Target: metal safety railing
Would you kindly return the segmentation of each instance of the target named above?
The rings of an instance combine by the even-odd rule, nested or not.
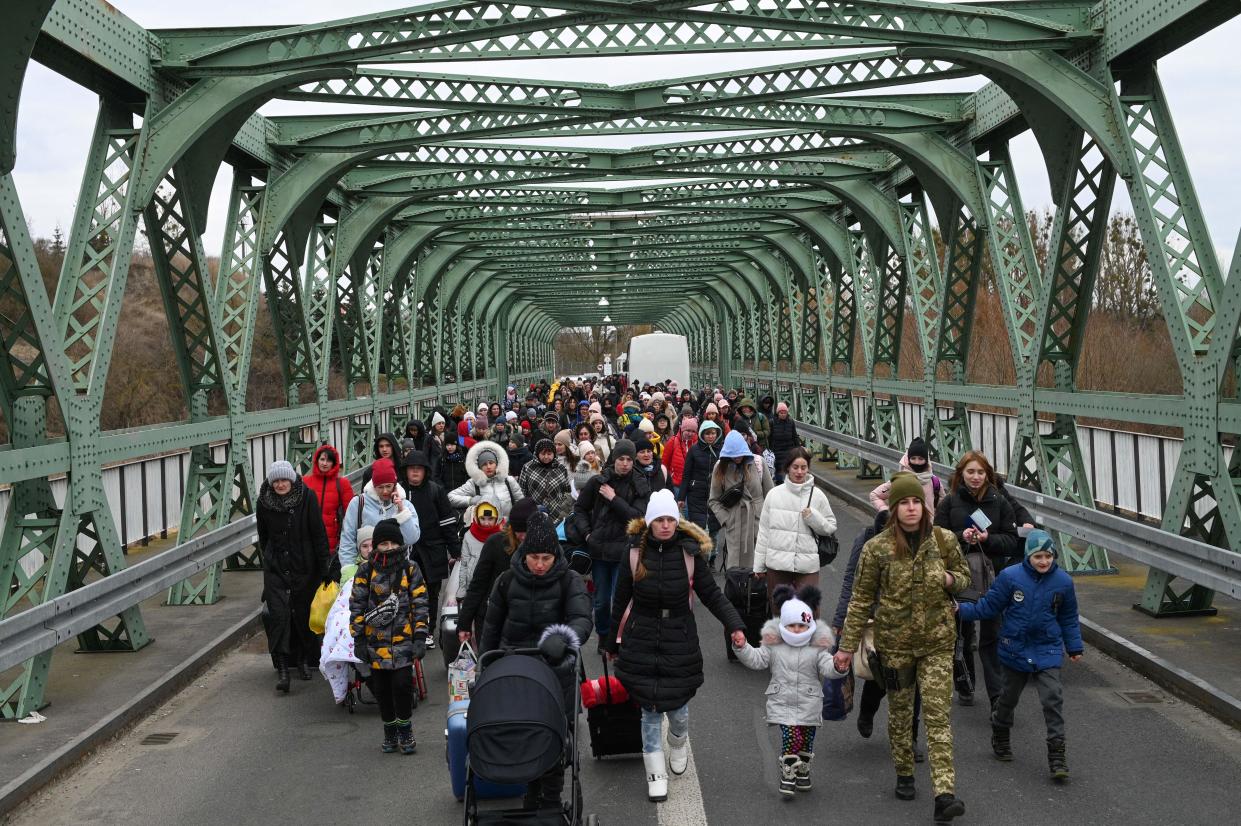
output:
[[[233,554],[244,551],[257,543],[256,517],[248,515],[213,531],[207,532],[68,593],[30,608],[0,621],[0,673],[68,640],[131,607],[168,590],[171,586],[205,570]],[[356,470],[348,478],[353,482],[361,482],[362,470]]]
[[[1041,525],[1087,543],[1113,551],[1129,558],[1237,599],[1241,599],[1241,554],[1162,530],[1154,526],[1083,506],[1009,484],[1008,491],[1027,508]],[[858,456],[869,461],[895,467],[903,455],[902,451],[797,420],[798,433],[809,439]],[[953,467],[932,462],[933,469],[943,477],[951,474]]]

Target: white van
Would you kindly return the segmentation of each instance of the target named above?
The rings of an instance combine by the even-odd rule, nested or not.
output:
[[[687,338],[681,335],[661,333],[655,333],[633,337],[630,342],[627,361],[625,367],[630,379],[653,384],[670,379],[675,380],[681,388],[690,388],[690,364]]]

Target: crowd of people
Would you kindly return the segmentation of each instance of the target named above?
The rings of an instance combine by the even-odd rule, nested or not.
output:
[[[639,384],[619,375],[596,382],[566,380],[507,390],[502,401],[444,408],[377,437],[358,493],[343,474],[338,449],[319,446],[304,477],[286,460],[270,464],[256,504],[264,572],[263,617],[279,693],[291,691],[291,670],[305,681],[320,667],[340,701],[347,668],[359,671],[377,700],[384,731],[382,751],[412,754],[412,670],[428,648],[471,641],[483,651],[503,647],[539,647],[568,691],[577,691],[573,657],[594,633],[599,654],[615,661],[616,676],[641,710],[641,738],[649,799],[667,799],[669,778],[688,766],[689,702],[704,681],[703,653],[693,608],[697,600],[719,621],[740,664],[773,674],[766,695],[767,720],[780,728],[780,792],[788,797],[810,789],[815,737],[831,681],[862,679],[855,724],[861,737],[871,737],[876,712],[885,695],[897,799],[915,799],[914,764],[929,756],[936,822],[948,822],[965,812],[955,790],[950,709],[954,692],[961,706],[975,703],[975,652],[991,708],[992,750],[999,761],[1013,759],[1009,730],[1024,685],[1035,683],[1046,721],[1049,770],[1058,781],[1068,778],[1060,665],[1083,654],[1072,581],[1056,564],[1056,545],[1009,493],[983,453],[967,452],[945,483],[932,472],[927,444],[915,437],[892,477],[871,492],[875,521],[853,540],[834,613],[821,613],[821,542],[838,528],[830,501],[811,474],[813,456],[803,445],[786,404],[767,395],[757,402],[732,388],[680,388],[674,380]],[[757,638],[748,637],[746,620],[717,583],[715,570],[743,571],[765,594],[765,621]],[[321,584],[341,587],[322,638],[309,629],[310,605]],[[553,770],[527,789],[527,806],[556,805],[562,793],[563,771]],[[449,598],[459,606],[456,641],[438,639],[439,606]],[[926,756],[916,746],[920,720],[926,734]],[[455,592],[441,593],[455,567]]]

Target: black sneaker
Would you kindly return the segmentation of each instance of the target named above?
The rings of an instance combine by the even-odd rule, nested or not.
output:
[[[934,823],[939,824],[950,823],[954,818],[964,815],[965,811],[964,803],[952,794],[948,793],[936,796],[934,806]]]
[[[910,801],[915,799],[916,795],[915,784],[915,780],[913,776],[898,775],[895,790],[895,795],[897,799],[905,801]]]

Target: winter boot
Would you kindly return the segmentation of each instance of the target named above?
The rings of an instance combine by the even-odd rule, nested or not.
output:
[[[381,745],[381,749],[383,753],[395,753],[398,746],[398,726],[396,722],[384,722],[383,726],[384,730],[384,739]]]
[[[648,791],[648,799],[653,802],[662,802],[667,800],[668,790],[668,781],[664,754],[661,750],[656,752],[644,753],[644,764],[646,772]]]
[[[1011,762],[1013,759],[1010,737],[1010,729],[992,725],[991,745],[996,759],[1005,762]]]
[[[309,665],[303,662],[298,665],[298,671],[300,679],[304,681],[310,681],[312,677]]]
[[[796,755],[782,755],[779,763],[781,776],[779,790],[781,794],[791,798],[795,794],[797,773],[801,766],[801,759]]]
[[[807,792],[811,790],[812,786],[810,774],[811,763],[814,757],[813,753],[807,752],[799,752],[798,756],[801,762],[797,769],[795,785],[798,792]]]
[[[936,795],[934,803],[934,823],[939,824],[949,823],[955,818],[963,815],[965,811],[964,803],[950,793]]]
[[[874,722],[873,718],[860,713],[857,720],[857,729],[860,735],[864,738],[868,739],[873,735]]]
[[[290,692],[290,677],[289,670],[286,658],[278,655],[276,664],[278,675],[278,680],[276,686],[278,691],[286,693]]]
[[[413,755],[416,751],[416,742],[412,730],[412,723],[408,720],[396,720],[398,744],[403,755]]]
[[[1069,771],[1066,758],[1064,738],[1056,738],[1048,740],[1048,760],[1050,773],[1054,781],[1060,783],[1066,782],[1069,778]]]
[[[688,735],[677,738],[669,732],[667,739],[669,750],[669,768],[672,774],[678,776],[683,774],[687,770],[689,757]]]
[[[910,775],[898,775],[895,790],[895,795],[897,799],[905,801],[910,801],[915,799],[916,793],[914,776]]]

